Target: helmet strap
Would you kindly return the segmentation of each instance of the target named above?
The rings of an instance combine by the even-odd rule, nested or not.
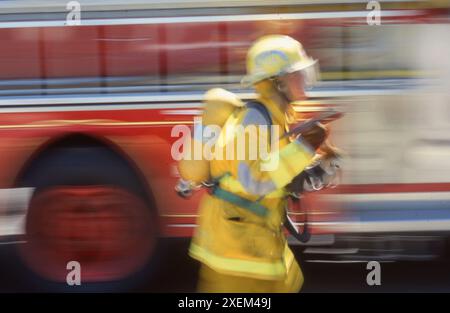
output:
[[[286,105],[290,103],[290,101],[286,93],[281,86],[281,83],[277,77],[275,77],[271,79],[273,86],[274,84],[274,89],[283,102],[284,102],[283,105]]]

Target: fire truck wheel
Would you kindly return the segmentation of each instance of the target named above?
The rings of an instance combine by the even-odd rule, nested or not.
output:
[[[35,279],[34,285],[39,286],[39,290],[110,291],[118,291],[134,289],[151,279],[156,270],[161,251],[158,242],[158,230],[157,215],[138,176],[123,158],[105,147],[81,147],[54,148],[37,159],[26,173],[22,185],[36,187],[29,205],[26,221],[26,244],[22,245],[19,252],[25,265],[32,271],[27,279]]]

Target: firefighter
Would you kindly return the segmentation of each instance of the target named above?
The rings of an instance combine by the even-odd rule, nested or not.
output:
[[[311,163],[316,151],[329,135],[327,129],[318,123],[297,137],[281,136],[286,132],[289,119],[290,103],[305,99],[304,85],[312,79],[316,62],[306,54],[299,42],[290,37],[281,35],[263,36],[253,44],[247,55],[247,75],[243,80],[244,84],[253,85],[258,95],[257,100],[240,109],[233,112],[226,122],[219,137],[223,135],[225,127],[257,125],[278,126],[281,131],[278,147],[265,158],[250,159],[247,152],[244,159],[235,158],[215,159],[210,161],[210,175],[216,184],[209,193],[205,194],[200,203],[198,224],[189,249],[190,256],[201,262],[198,285],[198,292],[299,292],[303,283],[303,275],[283,233],[283,224],[285,216],[286,186]],[[268,170],[261,166],[277,157],[277,166]],[[252,143],[245,141],[246,146]]]

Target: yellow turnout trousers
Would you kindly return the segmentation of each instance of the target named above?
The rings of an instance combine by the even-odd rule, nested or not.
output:
[[[302,272],[297,262],[293,262],[288,274],[284,280],[266,280],[232,275],[222,274],[214,270],[202,263],[200,268],[199,279],[197,287],[197,291],[203,293],[296,293],[300,291],[304,281]]]

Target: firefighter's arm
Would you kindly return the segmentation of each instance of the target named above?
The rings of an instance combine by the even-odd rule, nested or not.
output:
[[[235,171],[238,180],[247,192],[258,195],[265,195],[284,187],[289,183],[310,164],[315,154],[316,145],[319,140],[317,140],[317,135],[312,136],[300,137],[280,149],[275,149],[265,156],[258,154],[258,158],[254,160],[250,158],[248,153],[246,153],[246,159],[235,163],[238,165]],[[256,110],[248,110],[243,120],[243,126],[250,125],[268,125],[262,116],[258,116],[259,112]],[[247,149],[249,147],[251,139],[247,135],[246,140]],[[270,139],[266,136],[268,148],[270,146]],[[265,138],[258,133],[258,139]]]

